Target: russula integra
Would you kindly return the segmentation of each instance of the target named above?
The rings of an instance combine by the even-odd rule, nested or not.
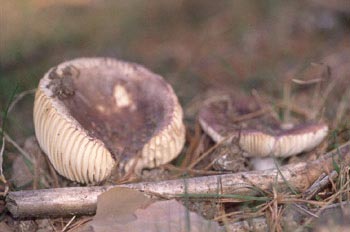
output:
[[[228,136],[232,136],[233,141],[237,141],[239,146],[243,150],[245,157],[255,157],[259,158],[270,157],[288,157],[302,152],[311,150],[321,143],[327,134],[328,128],[327,124],[316,122],[310,122],[299,124],[295,126],[287,128],[283,128],[283,124],[265,112],[253,98],[234,95],[236,96],[227,96],[225,99],[211,102],[203,106],[199,114],[199,121],[203,129],[215,142],[219,142]]]
[[[141,66],[108,58],[82,58],[65,62],[52,69],[41,79],[35,96],[34,111],[34,120],[36,136],[41,147],[56,170],[62,175],[71,180],[83,183],[97,183],[106,179],[115,170],[126,172],[130,170],[135,171],[145,168],[151,168],[169,162],[179,154],[184,144],[185,130],[182,119],[182,109],[170,85],[165,82],[162,77],[151,72]]]

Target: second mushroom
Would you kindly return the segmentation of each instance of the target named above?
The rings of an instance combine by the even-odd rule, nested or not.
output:
[[[201,108],[199,115],[199,122],[203,129],[216,143],[220,143],[226,139],[229,143],[234,143],[244,157],[249,157],[259,161],[257,165],[253,163],[254,169],[264,169],[273,167],[271,158],[267,163],[267,167],[262,163],[266,163],[267,157],[283,158],[292,156],[306,151],[310,151],[322,142],[328,132],[328,127],[326,123],[312,121],[300,123],[295,125],[287,125],[280,122],[278,118],[274,117],[265,109],[252,97],[245,96],[244,94],[225,94],[218,100],[210,101]]]

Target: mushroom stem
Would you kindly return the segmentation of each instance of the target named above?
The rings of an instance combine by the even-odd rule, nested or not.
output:
[[[185,188],[189,194],[217,194],[219,189],[219,194],[257,195],[256,188],[265,191],[270,190],[272,185],[278,185],[281,191],[287,190],[288,186],[292,186],[296,191],[303,192],[324,172],[329,173],[333,169],[334,161],[345,166],[350,165],[350,140],[338,148],[326,154],[317,160],[307,163],[304,162],[282,166],[279,170],[273,169],[261,171],[197,177],[185,179],[170,180],[159,182],[149,182],[126,184],[117,187],[128,187],[142,191],[152,196],[166,198],[177,198],[184,194]],[[10,192],[7,197],[7,207],[14,217],[26,217],[63,216],[81,214],[94,214],[97,206],[97,197],[102,193],[116,186],[96,186],[94,187],[83,187],[63,188]],[[242,201],[237,198],[237,202]]]

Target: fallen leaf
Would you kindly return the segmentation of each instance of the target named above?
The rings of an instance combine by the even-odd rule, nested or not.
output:
[[[173,199],[174,200],[163,201],[159,201],[152,204],[145,209],[137,209],[135,213],[137,220],[135,220],[123,225],[119,224],[114,225],[113,230],[115,231],[152,232],[156,232],[160,231],[165,232],[181,232],[185,231],[194,232],[202,232],[209,231],[207,232],[224,231],[217,222],[209,221],[205,219],[199,215],[193,212],[188,211],[182,204]]]
[[[112,226],[117,223],[124,224],[136,219],[134,212],[139,208],[144,207],[152,201],[139,191],[127,188],[123,188],[117,187],[118,188],[113,188],[106,192],[102,194],[98,197],[96,214],[90,224],[94,231],[97,232],[111,231]]]
[[[1,221],[3,222],[0,222],[0,231],[5,232],[13,232],[14,231],[13,228],[12,230],[10,226],[5,223],[5,221]]]
[[[131,231],[136,232],[156,232],[160,231],[165,232],[180,232],[187,231],[191,232],[214,231],[222,231],[222,229],[217,222],[209,221],[200,216],[195,213],[189,211],[181,204],[174,200],[153,202],[141,192],[127,188],[114,188],[98,196],[97,210],[96,214],[91,222],[79,231],[103,232],[112,231],[127,232]]]

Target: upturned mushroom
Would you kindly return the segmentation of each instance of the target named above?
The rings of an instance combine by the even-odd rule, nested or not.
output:
[[[283,124],[273,117],[256,102],[253,98],[237,94],[233,96],[229,94],[223,99],[206,104],[200,111],[199,116],[199,121],[204,131],[217,143],[223,141],[226,137],[231,137],[230,141],[235,141],[245,157],[263,158],[268,157],[288,157],[298,154],[302,152],[311,150],[321,143],[327,134],[328,130],[328,126],[324,123],[320,122],[306,122],[285,128]]]
[[[49,70],[40,81],[35,97],[34,110],[34,121],[36,136],[41,147],[54,167],[60,174],[73,181],[84,183],[98,183],[106,179],[114,172],[139,171],[144,168],[151,168],[169,162],[179,154],[184,144],[185,136],[185,130],[182,119],[183,115],[182,109],[171,87],[159,76],[136,64],[124,62],[109,58],[81,58],[63,63]]]

